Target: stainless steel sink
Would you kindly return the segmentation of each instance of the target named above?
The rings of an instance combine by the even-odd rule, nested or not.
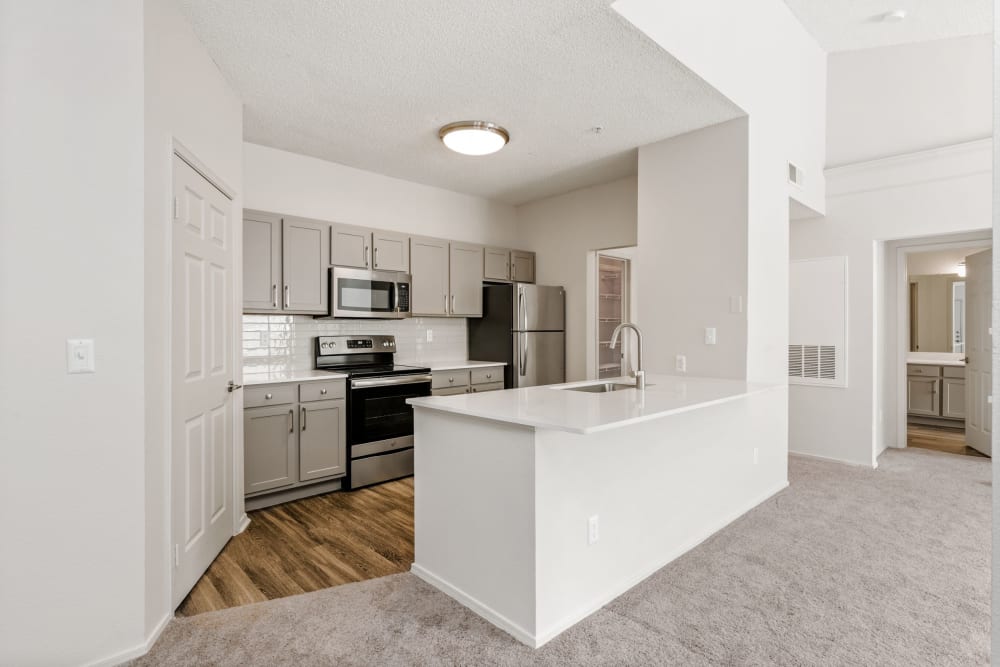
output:
[[[594,393],[604,393],[629,389],[636,389],[635,385],[630,384],[606,382],[606,383],[593,384],[574,387],[568,387],[564,390]]]

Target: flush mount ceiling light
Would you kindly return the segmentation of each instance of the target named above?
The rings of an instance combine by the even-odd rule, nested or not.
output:
[[[890,23],[894,23],[903,21],[907,17],[908,13],[905,9],[897,9],[896,10],[892,10],[880,15],[879,19],[883,22]]]
[[[466,155],[477,156],[492,154],[503,148],[509,142],[509,134],[505,129],[493,123],[484,121],[460,121],[443,126],[439,131],[439,136],[446,147],[453,151]]]

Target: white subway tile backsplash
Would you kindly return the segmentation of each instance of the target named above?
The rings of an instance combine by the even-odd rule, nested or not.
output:
[[[397,360],[426,362],[464,360],[467,356],[467,337],[466,320],[459,318],[412,318],[401,320],[318,320],[308,316],[276,315],[243,315],[243,361],[246,372],[270,366],[280,366],[293,371],[310,370],[314,365],[314,338],[321,335],[392,334],[397,338]],[[426,342],[427,329],[433,329],[433,342]]]

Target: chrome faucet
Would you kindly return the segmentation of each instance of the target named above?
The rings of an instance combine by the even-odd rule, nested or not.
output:
[[[636,382],[636,388],[641,390],[645,388],[645,376],[642,364],[642,353],[643,347],[641,330],[635,324],[629,323],[622,323],[617,326],[613,332],[610,344],[610,349],[615,350],[620,333],[623,329],[628,328],[632,329],[636,334],[638,347],[637,362],[637,368],[634,374]]]

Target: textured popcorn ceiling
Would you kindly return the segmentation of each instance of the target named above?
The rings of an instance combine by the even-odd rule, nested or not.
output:
[[[988,33],[992,31],[993,0],[784,0],[799,20],[827,52],[870,48]],[[904,9],[909,13],[904,21],[896,23],[880,22],[877,18],[892,10]]]
[[[181,5],[201,40],[245,102],[245,140],[400,178],[517,204],[635,173],[637,146],[738,117],[741,111],[614,12],[610,0],[454,0],[384,1],[302,0],[268,3],[262,0],[181,0]],[[498,154],[474,159],[445,150],[436,134],[442,124],[465,119],[491,120],[509,129],[512,142]],[[590,130],[595,125],[605,128],[599,135]]]

